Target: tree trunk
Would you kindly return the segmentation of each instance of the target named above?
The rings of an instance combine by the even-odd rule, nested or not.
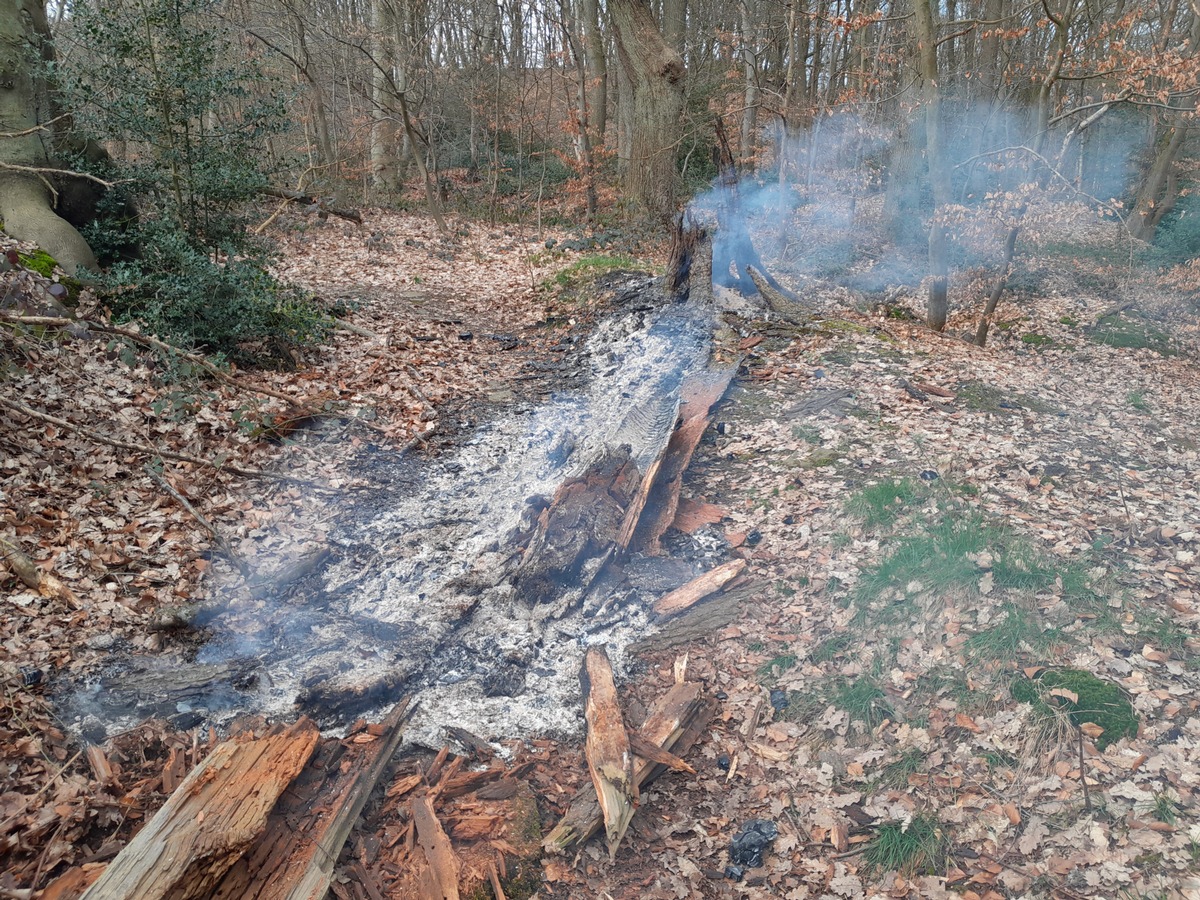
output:
[[[930,281],[927,305],[927,323],[935,332],[944,330],[948,314],[948,289],[947,230],[939,217],[950,201],[950,177],[947,169],[941,131],[941,94],[938,82],[937,50],[933,0],[916,0],[914,7],[918,56],[922,81],[921,97],[925,115],[927,163],[934,204],[931,219],[928,243]]]
[[[758,76],[758,39],[759,29],[756,10],[751,7],[751,0],[747,0],[741,7],[742,54],[745,81],[744,100],[739,151],[743,164],[747,163],[753,158],[755,137],[757,129],[760,94]]]
[[[98,269],[96,259],[86,242],[74,227],[54,211],[57,195],[51,184],[51,173],[21,170],[56,168],[50,148],[53,136],[46,123],[53,119],[47,85],[35,77],[30,57],[52,58],[48,28],[42,4],[36,0],[0,0],[0,134],[9,135],[0,139],[0,217],[5,231],[16,238],[34,243],[55,258],[69,274]]]
[[[678,190],[675,159],[684,99],[684,67],[682,57],[666,43],[645,0],[612,0],[609,5],[621,65],[630,83],[633,104],[629,152],[624,173],[625,189],[646,211],[665,220],[673,217]]]
[[[398,190],[397,139],[396,116],[390,74],[394,64],[394,18],[387,0],[371,0],[372,36],[375,45],[374,62],[371,79],[372,122],[369,140],[369,161],[372,186],[386,198],[390,198]]]
[[[583,37],[588,79],[587,104],[594,145],[603,146],[607,123],[607,85],[608,79],[607,62],[599,15],[599,0],[581,0],[581,17],[583,25]]]
[[[1177,198],[1177,186],[1174,168],[1177,156],[1187,136],[1188,124],[1179,123],[1168,129],[1165,138],[1156,142],[1157,148],[1153,161],[1139,189],[1132,213],[1129,218],[1129,230],[1133,237],[1148,241],[1153,241],[1158,226],[1167,213],[1173,209]]]

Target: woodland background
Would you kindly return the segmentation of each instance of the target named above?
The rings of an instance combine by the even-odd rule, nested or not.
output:
[[[752,212],[814,211],[806,241],[821,243],[826,269],[866,256],[896,262],[875,281],[928,277],[928,324],[945,327],[950,272],[987,264],[995,277],[986,293],[991,312],[1025,240],[1072,243],[1061,222],[1044,218],[1048,202],[1070,203],[1083,223],[1103,216],[1115,223],[1113,261],[1168,266],[1189,261],[1197,242],[1191,181],[1200,15],[1187,1],[1066,0],[713,2],[709,0],[509,2],[209,2],[205,0],[141,0],[91,5],[52,4],[33,43],[41,54],[34,81],[47,87],[34,129],[57,132],[56,164],[110,190],[85,234],[101,263],[124,259],[120,286],[150,279],[162,294],[162,270],[199,267],[195,255],[244,260],[248,253],[245,202],[267,189],[299,191],[323,217],[329,207],[426,205],[443,227],[446,209],[492,221],[521,219],[537,226],[584,223],[596,229],[667,219],[716,176],[714,123],[723,120],[743,170],[753,174]],[[32,13],[10,0],[0,18],[10,33]],[[248,269],[235,288],[243,294],[266,290]],[[132,312],[155,305],[134,293],[125,295]],[[5,156],[0,176],[28,177]],[[192,343],[223,344],[216,335],[191,335]]]

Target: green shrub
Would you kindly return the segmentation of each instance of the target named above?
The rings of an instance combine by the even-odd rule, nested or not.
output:
[[[173,227],[149,227],[140,230],[141,257],[114,265],[99,281],[116,316],[123,319],[139,318],[149,330],[182,347],[200,349],[241,362],[270,362],[287,365],[291,360],[289,350],[321,338],[325,332],[325,318],[300,293],[279,283],[267,270],[262,257],[233,257],[220,264]]]

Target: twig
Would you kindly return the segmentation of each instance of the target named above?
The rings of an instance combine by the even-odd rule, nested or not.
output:
[[[249,581],[252,574],[248,565],[232,548],[222,534],[192,505],[190,501],[171,485],[167,479],[147,463],[143,468],[146,473],[161,486],[174,498],[209,532],[217,546],[236,567],[245,579]]]
[[[333,328],[366,337],[384,344],[385,339],[380,335],[367,329],[349,322],[333,317],[331,323]]]
[[[266,472],[262,470],[217,463],[211,460],[111,438],[84,426],[76,424],[61,418],[37,411],[23,404],[0,397],[0,406],[34,419],[72,431],[99,443],[119,449],[188,463],[244,476],[283,480],[303,484],[310,483],[290,476]]]
[[[1083,732],[1081,728],[1077,727],[1080,770],[1080,778],[1083,790],[1085,805],[1085,810],[1090,813],[1092,810],[1089,785],[1088,787],[1085,765]]]
[[[24,130],[15,132],[0,132],[0,139],[12,139],[26,136],[44,131],[48,131],[50,127],[61,120],[67,117],[63,114],[43,123],[36,125]]]

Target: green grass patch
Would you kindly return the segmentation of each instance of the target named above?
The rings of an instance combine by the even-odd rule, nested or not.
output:
[[[909,478],[887,479],[887,480],[864,488],[851,497],[847,503],[847,511],[863,520],[863,525],[869,528],[892,524],[908,503],[920,494],[918,483]]]
[[[905,596],[957,587],[964,588],[976,582],[981,574],[977,564],[967,557],[985,550],[991,541],[991,529],[986,528],[978,515],[954,516],[947,515],[937,521],[925,532],[900,539],[898,547],[877,565],[864,571],[856,590],[856,601],[866,604],[886,593],[898,591]]]
[[[1154,792],[1153,799],[1142,806],[1142,811],[1150,814],[1158,821],[1173,827],[1178,823],[1180,815],[1185,809],[1174,792],[1165,789]]]
[[[592,254],[579,259],[553,276],[547,284],[562,288],[574,288],[611,272],[628,270],[652,273],[656,269],[651,265],[624,254]]]
[[[932,815],[921,813],[906,822],[889,823],[880,826],[866,848],[863,857],[868,871],[877,874],[896,870],[906,876],[934,874],[943,870],[950,843],[945,832]]]
[[[1026,333],[1021,338],[1022,343],[1032,347],[1039,348],[1045,347],[1054,344],[1053,339],[1048,336],[1038,333]]]
[[[1128,392],[1126,399],[1127,403],[1133,408],[1142,412],[1150,412],[1150,408],[1145,399],[1143,392],[1139,390]]]
[[[1029,612],[1012,603],[1005,603],[1002,608],[1003,618],[995,625],[971,635],[964,646],[973,656],[996,660],[1013,659],[1022,654],[1041,653],[1062,637],[1056,629],[1043,630]]]
[[[843,684],[834,691],[830,699],[833,705],[847,713],[853,721],[861,721],[872,730],[885,720],[894,716],[894,712],[883,691],[874,680],[866,676],[860,676],[851,682]]]
[[[777,677],[795,666],[798,661],[797,655],[793,653],[784,653],[775,657],[758,668],[758,678],[769,680]]]
[[[778,718],[785,721],[808,724],[825,709],[828,704],[823,686],[819,684],[813,689],[802,691],[787,691],[788,705],[778,712]]]
[[[829,637],[817,644],[809,654],[811,661],[818,663],[828,662],[844,653],[854,642],[854,636],[848,632],[843,632]]]
[[[1006,391],[981,381],[971,380],[957,384],[955,391],[959,403],[965,408],[985,412],[1013,412],[1023,409],[1042,414],[1056,414],[1061,411],[1058,407],[1031,395]]]
[[[1094,342],[1117,348],[1138,349],[1148,349],[1165,356],[1175,355],[1176,351],[1169,334],[1161,329],[1143,320],[1118,313],[1100,319],[1090,333],[1090,339]]]
[[[926,770],[926,757],[925,752],[917,748],[910,748],[903,753],[900,758],[884,766],[880,774],[879,782],[881,786],[888,788],[903,788],[908,786],[910,775],[919,774]]]
[[[1097,749],[1102,751],[1110,744],[1124,737],[1136,735],[1138,728],[1137,716],[1130,702],[1117,685],[1080,669],[1056,668],[1043,671],[1034,679],[1025,679],[1014,682],[1011,693],[1016,700],[1049,709],[1051,705],[1066,712],[1074,725],[1078,727],[1085,723],[1092,723],[1104,729],[1095,742]]]

